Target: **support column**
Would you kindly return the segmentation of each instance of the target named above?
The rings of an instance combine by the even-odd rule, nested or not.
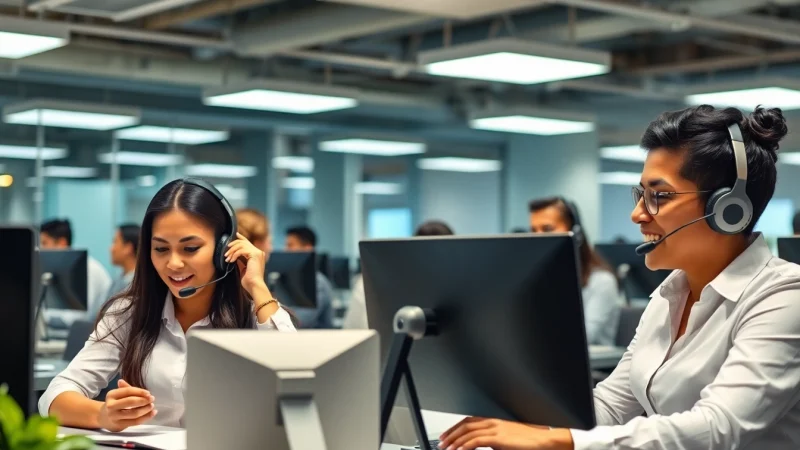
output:
[[[313,155],[315,163],[314,175],[315,185],[312,204],[309,214],[309,223],[318,235],[319,250],[331,253],[333,255],[344,255],[354,257],[358,256],[358,243],[362,234],[363,211],[361,196],[355,194],[355,186],[362,178],[362,161],[360,156],[319,151],[315,141]]]
[[[244,159],[247,165],[251,165],[257,168],[258,172],[256,176],[247,179],[247,206],[255,209],[267,215],[273,225],[277,219],[278,188],[277,183],[277,175],[272,166],[272,160],[276,146],[276,140],[281,136],[270,132],[253,132],[244,137],[242,144]]]

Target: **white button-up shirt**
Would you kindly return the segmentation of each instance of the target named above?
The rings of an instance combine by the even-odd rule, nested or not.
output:
[[[168,294],[162,314],[162,329],[144,371],[146,388],[155,398],[155,409],[159,412],[149,424],[184,428],[183,422],[185,406],[187,338],[175,316],[172,294]],[[125,342],[129,328],[129,322],[125,322],[118,330],[118,324],[125,319],[113,314],[106,314],[83,348],[62,373],[55,377],[39,401],[39,413],[46,416],[54,399],[62,393],[70,391],[77,392],[91,399],[97,396],[118,372],[121,354],[117,340]],[[291,331],[295,329],[289,314],[281,307],[265,324],[257,324],[257,329]],[[192,325],[187,331],[211,328],[210,318],[206,317]],[[111,307],[118,310],[123,305]],[[114,331],[114,335],[108,336],[110,331]]]
[[[692,308],[685,334],[675,340],[689,289],[685,273],[677,271],[670,275],[652,296],[630,345],[614,373],[594,390],[594,401],[598,427],[589,431],[572,430],[575,450],[660,449],[690,450],[737,449],[768,450],[800,448],[800,267],[773,256],[761,235],[755,235],[748,248],[703,289],[698,302]]]

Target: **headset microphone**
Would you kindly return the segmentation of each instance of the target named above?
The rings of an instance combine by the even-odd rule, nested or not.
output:
[[[199,286],[195,286],[184,288],[179,291],[179,297],[183,298],[191,296],[195,294],[198,290],[202,288],[220,281],[226,277],[233,270],[227,270],[222,277]]]
[[[644,243],[638,246],[635,250],[636,254],[641,256],[647,254],[651,252],[661,243],[667,238],[681,230],[695,223],[708,218],[716,214],[717,213],[712,213],[694,220],[683,225],[674,230],[663,237],[657,240],[649,242]]]

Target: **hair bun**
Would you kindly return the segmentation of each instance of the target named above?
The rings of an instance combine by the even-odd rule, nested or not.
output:
[[[777,108],[763,108],[759,106],[748,116],[746,121],[749,129],[750,138],[762,148],[773,153],[777,152],[779,146],[779,142],[787,135],[788,131],[787,125],[781,109]]]

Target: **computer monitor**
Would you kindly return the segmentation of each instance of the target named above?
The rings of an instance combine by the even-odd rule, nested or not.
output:
[[[635,300],[648,300],[650,296],[667,277],[671,272],[667,270],[651,271],[645,264],[645,256],[636,254],[635,250],[638,244],[596,244],[595,249],[617,272],[620,277],[621,286],[628,301]]]
[[[350,259],[346,257],[330,257],[330,274],[329,278],[334,287],[338,289],[347,290],[351,289],[351,284],[352,276],[350,265]]]
[[[0,247],[6,255],[0,259],[0,344],[0,349],[0,384],[8,384],[10,396],[23,408],[27,415],[33,406],[32,399],[33,377],[34,330],[33,315],[38,282],[35,253],[36,235],[32,228],[24,228],[0,227]]]
[[[269,333],[247,330],[207,330],[190,332],[188,343],[186,411],[187,447],[194,450],[242,449],[299,450],[325,449],[330,450],[379,449],[379,402],[380,366],[378,335],[372,330],[303,331],[296,333]]]
[[[778,238],[777,244],[778,250],[778,257],[785,260],[796,264],[800,264],[800,237],[794,236],[796,237],[788,237]]]
[[[321,273],[327,277],[329,276],[330,270],[330,257],[328,253],[316,253],[316,268],[317,272]]]
[[[316,308],[317,300],[316,265],[316,255],[312,252],[272,252],[267,263],[265,273],[266,281],[273,295],[282,303],[290,307]]]
[[[88,291],[87,267],[88,256],[86,250],[41,250],[39,254],[41,274],[51,273],[52,277],[47,287],[43,306],[48,309],[87,311]]]
[[[414,341],[408,360],[408,367],[413,376],[421,407],[427,410],[517,420],[528,423],[589,429],[595,425],[588,348],[585,331],[576,248],[572,234],[512,235],[496,237],[421,237],[410,239],[361,241],[360,248],[369,325],[380,333],[383,357],[390,361],[397,335],[394,331],[396,313],[403,307],[414,306],[434,315],[435,325],[428,328],[426,337]],[[382,392],[386,392],[387,375],[392,372],[385,368]]]

